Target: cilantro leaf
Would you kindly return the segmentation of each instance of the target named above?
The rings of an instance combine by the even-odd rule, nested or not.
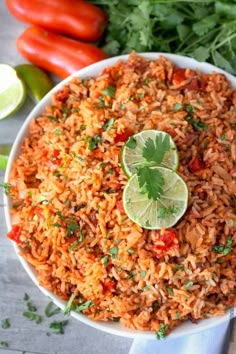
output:
[[[134,137],[130,136],[132,137],[129,137],[129,138],[125,145],[130,148],[133,149],[135,149],[137,145],[137,142]]]
[[[75,309],[76,312],[82,312],[84,310],[88,309],[93,306],[94,306],[94,304],[93,300],[89,300],[84,303],[80,305],[77,305]]]
[[[227,255],[231,253],[233,243],[233,239],[232,236],[229,236],[227,240],[225,245],[216,245],[212,246],[212,250],[216,253],[218,254],[222,254],[226,256]]]
[[[156,164],[160,164],[162,161],[166,152],[170,149],[170,137],[166,134],[164,137],[160,134],[156,136],[155,142],[150,138],[147,139],[144,146],[142,150],[142,156],[148,161],[152,161],[158,163]]]
[[[66,320],[62,321],[54,321],[51,323],[50,323],[49,327],[52,331],[53,333],[58,334],[64,334],[64,327],[67,325],[68,321]]]
[[[64,315],[66,315],[70,314],[70,311],[71,313],[73,303],[77,295],[78,294],[74,293],[70,296],[70,298],[67,303],[64,309]]]
[[[156,333],[157,339],[162,339],[166,337],[166,332],[168,329],[168,325],[166,325],[162,323],[160,326],[159,332],[158,330]]]
[[[159,170],[150,168],[145,166],[146,167],[139,168],[137,172],[138,180],[141,191],[141,193],[147,193],[149,199],[153,199],[156,200],[160,198],[160,197],[163,193],[164,179]]]
[[[110,86],[110,85],[106,87],[102,92],[104,95],[114,98],[115,96],[116,88],[112,86]]]
[[[7,196],[11,193],[10,192],[12,185],[8,183],[1,182],[0,185],[0,187],[3,187],[4,189],[5,196],[6,194]]]

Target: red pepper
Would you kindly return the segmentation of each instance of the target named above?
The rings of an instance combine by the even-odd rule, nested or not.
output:
[[[118,210],[120,213],[124,213],[125,211],[124,212],[123,201],[122,200],[118,200],[116,203],[116,206]]]
[[[189,171],[193,173],[197,172],[205,168],[204,162],[200,160],[198,156],[196,155],[193,160],[188,167]]]
[[[35,27],[29,27],[17,38],[16,45],[18,50],[21,54],[24,57],[29,61],[45,70],[53,73],[62,78],[64,78],[87,66],[103,59],[107,58],[107,54],[94,45],[82,42],[48,31],[43,28]],[[44,16],[40,12],[40,16]]]
[[[173,73],[173,77],[172,82],[173,80],[174,85],[179,85],[184,81],[186,80],[185,71],[187,70],[184,68],[175,68]]]
[[[20,243],[20,238],[22,230],[22,227],[16,224],[12,226],[12,230],[11,231],[7,233],[7,237],[12,240],[16,242],[16,243]]]
[[[50,161],[54,166],[58,166],[61,165],[62,160],[63,159],[58,157],[60,154],[60,150],[56,149],[53,152],[52,156],[50,160]]]
[[[51,155],[55,158],[57,158],[60,154],[60,150],[56,149],[53,151],[53,155]]]
[[[127,141],[129,137],[133,135],[133,131],[131,129],[127,128],[124,132],[116,135],[114,139],[115,143],[121,142],[125,142]]]
[[[107,22],[107,16],[101,9],[85,1],[79,0],[7,0],[6,3],[9,10],[13,16],[24,22],[33,24],[55,32],[63,34],[87,41],[96,41],[101,37]]]

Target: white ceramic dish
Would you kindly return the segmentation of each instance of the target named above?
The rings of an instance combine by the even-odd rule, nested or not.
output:
[[[127,59],[128,55],[124,55],[107,59],[89,66],[72,75],[61,82],[50,91],[36,106],[29,115],[25,121],[17,136],[11,151],[5,176],[5,181],[7,183],[12,163],[18,156],[20,152],[20,148],[21,144],[28,132],[28,127],[29,123],[33,117],[37,117],[51,101],[51,95],[57,91],[74,77],[78,76],[84,78],[90,76],[97,76],[105,67],[110,66],[117,62],[119,59],[123,60]],[[155,335],[153,332],[139,331],[132,330],[124,327],[118,323],[112,322],[97,322],[90,320],[87,316],[78,313],[72,312],[72,316],[78,320],[92,327],[109,333],[126,337],[135,338],[155,339]],[[142,56],[152,60],[161,55],[165,56],[175,63],[178,67],[185,67],[193,69],[198,69],[203,72],[207,73],[216,72],[223,73],[231,83],[232,87],[236,87],[236,78],[222,70],[217,68],[210,64],[197,62],[196,60],[186,57],[172,54],[160,53],[143,53]],[[172,331],[170,335],[166,338],[174,338],[186,336],[212,328],[236,316],[236,308],[230,310],[223,316],[202,320],[197,325],[188,321],[182,324]],[[63,310],[66,303],[49,291],[39,286],[35,271],[19,254],[19,249],[16,243],[12,242],[16,253],[25,270],[33,281],[46,296],[50,297],[55,304]],[[5,196],[5,214],[8,230],[11,230],[10,204],[10,200]]]

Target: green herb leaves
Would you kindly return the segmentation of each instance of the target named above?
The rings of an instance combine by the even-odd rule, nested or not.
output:
[[[106,87],[102,92],[104,95],[114,98],[115,96],[116,88],[112,86],[110,86],[110,85]]]
[[[10,322],[8,318],[6,318],[2,320],[2,322],[1,326],[3,329],[7,329],[10,328],[11,324],[10,326]]]
[[[139,185],[141,190],[141,193],[145,194],[146,193],[148,194],[148,198],[151,199],[157,200],[163,193],[164,179],[161,174],[158,170],[147,167],[142,167],[137,171]]]
[[[232,236],[229,236],[227,240],[225,245],[216,245],[212,246],[213,253],[214,252],[218,254],[223,254],[225,256],[231,253],[233,243],[233,239]]]
[[[95,137],[88,137],[87,139],[88,145],[88,149],[90,150],[94,150],[98,147],[97,146],[101,141],[101,137],[98,135],[93,136]]]
[[[32,312],[26,311],[24,313],[23,311],[23,316],[27,318],[32,321],[34,321],[38,324],[42,322],[42,316],[38,314]]]
[[[235,75],[236,73],[236,66],[235,61],[236,49],[235,45],[236,31],[236,26],[234,21],[236,12],[236,4],[232,1],[202,1],[198,0],[188,1],[172,0],[160,1],[144,0],[140,1],[136,0],[132,0],[132,2],[104,0],[92,0],[93,3],[103,7],[107,13],[109,18],[109,22],[104,39],[104,45],[103,49],[111,56],[125,53],[129,53],[133,49],[139,52],[172,52],[192,57],[201,61],[209,61],[215,65],[219,66]]]
[[[163,137],[161,134],[156,136],[155,141],[155,142],[150,138],[146,139],[145,145],[142,150],[142,154],[145,159],[150,162],[154,162],[159,165],[162,161],[166,152],[169,151],[170,147],[170,138],[167,134]]]
[[[168,329],[168,325],[162,324],[161,323],[159,331],[156,332],[157,339],[164,339],[166,337],[166,333]]]
[[[50,323],[49,327],[53,333],[58,334],[64,334],[64,327],[67,325],[68,321],[66,320],[62,321],[54,321]]]
[[[3,187],[5,195],[7,195],[7,197],[10,193],[10,192],[12,185],[11,184],[2,182],[1,184],[0,182],[0,187]]]
[[[73,303],[77,295],[78,294],[74,293],[70,296],[70,298],[67,303],[64,309],[64,314],[66,315],[70,314],[70,311],[71,313]]]

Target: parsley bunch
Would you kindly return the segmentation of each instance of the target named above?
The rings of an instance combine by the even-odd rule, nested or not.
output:
[[[206,1],[196,0],[189,1],[185,0],[92,0],[91,2],[103,8],[107,13],[109,17],[109,23],[103,40],[100,44],[107,53],[112,56],[124,53],[128,53],[132,50],[139,52],[153,52],[151,51],[176,53],[189,56],[201,61],[208,61],[219,67],[224,69],[231,73],[236,74],[236,63],[234,59],[236,54],[236,1],[223,0],[219,1],[211,0]]]

